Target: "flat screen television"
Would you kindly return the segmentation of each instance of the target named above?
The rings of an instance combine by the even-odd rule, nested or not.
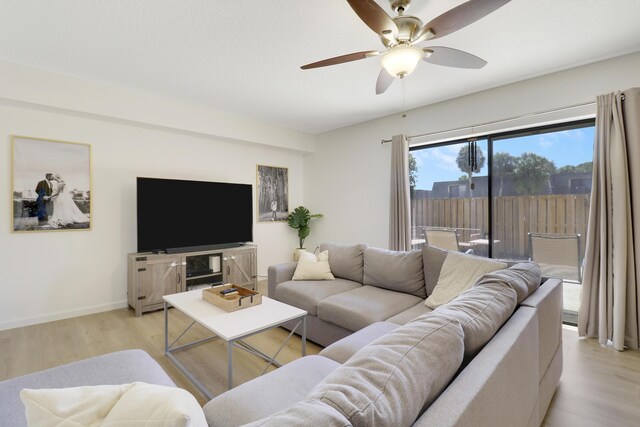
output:
[[[252,185],[228,183],[137,177],[137,234],[138,252],[157,251],[177,252],[202,250],[239,245],[253,240],[253,206]]]

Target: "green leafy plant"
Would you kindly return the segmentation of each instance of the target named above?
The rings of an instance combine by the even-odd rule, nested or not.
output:
[[[304,241],[310,233],[310,220],[313,218],[319,218],[323,216],[322,214],[311,214],[309,210],[303,206],[299,206],[289,214],[288,219],[288,225],[292,228],[298,230],[299,248],[302,249],[303,247]]]

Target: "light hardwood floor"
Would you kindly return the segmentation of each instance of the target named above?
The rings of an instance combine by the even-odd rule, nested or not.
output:
[[[636,427],[640,425],[640,352],[632,350],[621,352],[599,345],[595,339],[578,339],[577,328],[564,326],[563,331],[563,371],[560,382],[543,423],[544,427],[571,427],[575,426],[586,427],[598,427],[623,426]]]
[[[161,365],[177,385],[190,391],[203,404],[207,401],[176,367],[164,355],[164,311],[151,312],[136,319],[133,310],[122,309],[113,311],[14,329],[0,332],[0,381],[6,379],[94,356],[120,350],[138,348],[145,350]],[[224,340],[215,340],[174,354],[196,377],[216,395],[227,390],[227,348]],[[258,358],[241,349],[234,349],[234,384],[238,385],[260,375],[267,365],[266,361]],[[250,337],[244,341],[268,354],[274,354],[290,332],[278,327],[258,335]],[[191,323],[189,318],[176,310],[169,309],[170,343]],[[283,364],[301,357],[301,339],[294,334],[276,359]],[[203,327],[196,325],[178,343],[187,343],[210,335]],[[307,341],[307,354],[316,354],[323,348]]]
[[[121,309],[109,312],[14,329],[0,332],[0,380],[6,379],[105,353],[132,348],[143,348],[163,367],[178,385],[190,391],[204,404],[204,399],[182,374],[164,356],[164,320],[162,311],[146,314],[139,318],[135,317],[132,310]],[[563,331],[564,341],[564,369],[560,384],[543,423],[544,427],[601,426],[640,426],[640,353],[636,351],[619,352],[601,346],[594,340],[578,340],[575,328],[565,327]],[[226,390],[226,347],[224,342],[215,341],[179,353],[179,357],[211,391],[217,394]],[[236,385],[259,375],[266,363],[241,350],[234,352]],[[249,343],[273,353],[289,332],[278,328],[250,338]],[[295,335],[277,359],[285,363],[300,357],[300,339]],[[171,329],[173,338],[179,333],[178,328],[188,325],[188,320],[176,310],[171,310]],[[308,354],[315,354],[322,348],[310,342],[307,348]],[[187,339],[204,336],[204,330],[195,329]]]

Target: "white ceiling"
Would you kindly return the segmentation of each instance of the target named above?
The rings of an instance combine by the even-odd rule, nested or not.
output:
[[[417,70],[405,80],[405,92],[398,80],[384,95],[375,95],[375,83],[380,67],[378,57],[331,67],[302,71],[301,65],[341,54],[383,48],[378,38],[356,15],[345,0],[241,0],[235,1],[187,0],[0,0],[0,60],[57,72],[86,79],[163,95],[238,113],[250,118],[312,133],[317,133],[384,116],[403,110],[421,106],[544,74],[640,50],[640,0],[514,0],[482,20],[432,43],[468,51],[489,61],[482,70],[463,70],[420,63]],[[460,0],[415,0],[408,13],[420,17],[424,23],[464,1]],[[388,0],[376,0],[391,15]]]

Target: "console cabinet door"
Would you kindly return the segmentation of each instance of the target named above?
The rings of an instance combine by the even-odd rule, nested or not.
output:
[[[247,249],[225,252],[223,254],[223,260],[224,266],[223,270],[225,283],[230,283],[248,288],[255,289],[257,275],[255,257],[256,257],[255,248],[247,248]]]
[[[182,262],[181,257],[164,257],[156,259],[150,257],[138,268],[139,297],[142,301],[142,306],[146,306],[163,303],[162,297],[165,295],[176,293],[181,291],[182,274]]]

